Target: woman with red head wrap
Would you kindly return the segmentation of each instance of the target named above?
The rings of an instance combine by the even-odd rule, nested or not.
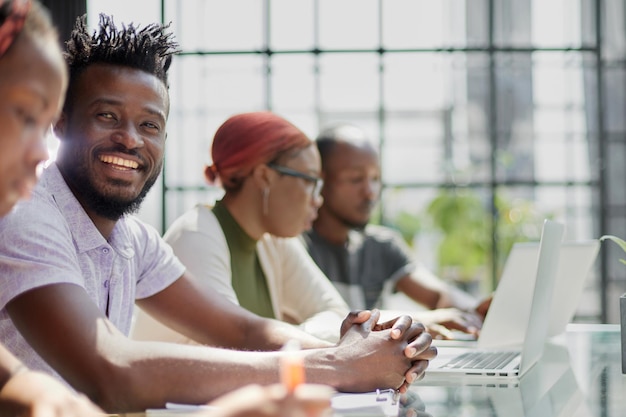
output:
[[[284,154],[295,153],[311,146],[312,142],[303,132],[282,117],[270,112],[255,112],[235,115],[231,117],[220,126],[215,134],[211,150],[213,165],[207,167],[206,175],[209,182],[214,182],[219,177],[226,191],[236,191],[242,183],[251,173],[255,166],[271,162]]]
[[[265,232],[280,237],[294,237],[310,227],[322,202],[320,195],[322,181],[319,177],[320,157],[313,143],[302,131],[283,118],[270,112],[253,112],[233,116],[220,126],[215,135],[211,151],[213,164],[205,169],[206,179],[211,183],[221,183],[226,192],[222,202],[247,234],[257,241]]]
[[[289,322],[318,337],[333,341],[338,340],[340,323],[349,310],[343,299],[306,252],[298,237],[302,232],[310,227],[322,202],[320,191],[323,182],[320,177],[321,163],[316,146],[302,131],[283,118],[271,112],[255,112],[235,115],[226,120],[215,133],[211,151],[212,165],[205,168],[205,177],[210,183],[221,184],[225,191],[224,197],[213,206],[199,205],[175,221],[164,236],[176,254],[194,276],[212,287],[227,299],[259,315]],[[164,339],[181,341],[182,337],[170,334]]]

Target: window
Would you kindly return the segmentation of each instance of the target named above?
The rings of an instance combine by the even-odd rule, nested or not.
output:
[[[502,243],[522,233],[535,238],[542,216],[551,215],[567,224],[566,239],[590,239],[608,233],[626,237],[626,169],[626,60],[625,7],[623,1],[443,0],[438,2],[409,0],[298,0],[229,0],[145,0],[135,12],[127,1],[89,0],[89,23],[95,22],[97,10],[114,14],[118,22],[170,21],[184,52],[175,59],[170,76],[172,107],[162,187],[154,191],[141,214],[163,229],[197,202],[219,198],[220,192],[203,183],[202,167],[208,161],[211,138],[217,127],[232,113],[268,109],[280,113],[314,138],[320,128],[338,121],[354,123],[366,130],[379,147],[383,173],[383,188],[378,222],[404,228],[420,257],[437,270],[435,248],[442,238],[426,211],[435,199],[460,197],[480,202],[490,254],[480,274],[480,292],[493,287],[506,254]],[[579,320],[618,321],[617,298],[624,290],[626,278],[618,249],[605,244],[587,292],[591,300],[578,311]],[[146,206],[161,207],[156,214]],[[449,280],[459,272],[451,268]]]

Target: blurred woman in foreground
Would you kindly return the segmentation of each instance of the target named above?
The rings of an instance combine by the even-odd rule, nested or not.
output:
[[[55,31],[46,12],[39,4],[21,0],[0,0],[0,216],[7,215],[19,199],[28,197],[36,181],[37,166],[48,157],[46,148],[45,137],[52,123],[59,114],[67,83],[67,75]],[[46,374],[29,370],[0,344],[0,415],[41,416],[95,416],[101,413],[84,395],[76,394],[55,379]]]

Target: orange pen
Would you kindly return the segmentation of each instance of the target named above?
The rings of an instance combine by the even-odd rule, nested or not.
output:
[[[284,345],[282,349],[285,353],[281,359],[281,382],[287,389],[289,393],[293,393],[297,386],[305,382],[305,375],[303,359],[300,353],[300,345],[298,341],[294,340],[290,340]]]

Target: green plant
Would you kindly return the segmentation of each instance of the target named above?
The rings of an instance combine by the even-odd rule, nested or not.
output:
[[[601,237],[600,236],[600,241],[609,240],[610,240],[616,243],[626,252],[626,242],[622,239],[612,235],[605,235]],[[620,263],[621,262],[626,265],[626,260],[624,259],[620,259]]]
[[[498,192],[495,197],[495,204],[497,219],[496,240],[497,250],[493,251],[492,224],[491,212],[488,208],[489,200],[481,197],[473,189],[458,189],[454,190],[444,189],[431,202],[426,211],[434,227],[443,237],[437,250],[438,274],[445,276],[452,271],[455,280],[466,282],[481,279],[487,279],[491,282],[491,266],[493,253],[498,253],[496,276],[499,276],[499,271],[515,242],[521,242],[540,238],[542,219],[554,216],[537,211],[533,203],[526,200],[508,198],[505,192]]]
[[[400,211],[394,218],[390,220],[388,225],[393,228],[400,232],[403,238],[408,245],[412,247],[414,236],[420,232],[421,228],[421,221],[420,217],[409,212],[405,211]]]
[[[438,196],[428,205],[427,212],[434,227],[441,233],[443,237],[437,250],[437,258],[440,274],[444,274],[444,270],[455,270],[456,280],[467,281],[475,280],[480,271],[488,264],[491,242],[489,231],[489,216],[478,196],[470,190],[442,190]]]

